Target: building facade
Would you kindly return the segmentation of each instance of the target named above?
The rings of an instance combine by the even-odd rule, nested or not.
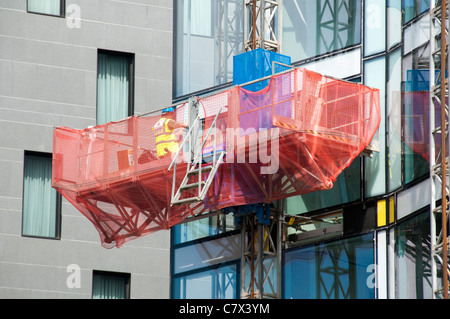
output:
[[[380,90],[382,120],[373,144],[376,150],[371,157],[360,156],[338,178],[331,190],[288,198],[280,204],[288,215],[302,216],[306,221],[291,228],[286,221],[284,235],[281,267],[267,272],[271,277],[281,271],[281,280],[277,282],[282,298],[332,299],[359,298],[366,299],[433,298],[430,244],[430,170],[427,151],[430,132],[427,128],[429,99],[430,23],[430,3],[426,1],[379,1],[369,0],[309,1],[283,1],[281,54],[291,56],[293,66],[306,68],[327,75],[364,84]],[[242,7],[234,1],[191,0],[174,7],[174,99],[217,89],[233,79],[230,75],[232,56],[243,51],[244,26],[235,19],[243,15]],[[244,274],[241,238],[232,216],[224,215],[176,226],[172,231],[172,248],[173,252],[171,297],[176,298],[241,298],[249,278]],[[310,219],[319,220],[311,226]],[[442,274],[436,280],[442,280]]]
[[[119,250],[106,250],[100,246],[97,232],[81,214],[51,189],[51,165],[54,127],[65,126],[79,129],[149,111],[171,103],[172,79],[172,1],[111,1],[10,0],[0,3],[0,119],[3,135],[0,144],[0,285],[0,298],[102,298],[106,297],[155,298],[170,298],[170,232],[161,232],[130,244]]]
[[[3,182],[0,187],[0,297],[89,298],[241,298],[241,285],[249,281],[242,268],[243,249],[241,232],[231,214],[220,214],[182,224],[128,243],[119,249],[107,250],[101,248],[95,230],[88,221],[47,185],[51,168],[52,130],[55,126],[82,128],[148,112],[194,96],[200,96],[232,86],[234,56],[244,51],[244,4],[238,0],[185,0],[181,1],[129,0],[7,0],[0,4],[0,120],[5,135],[0,142],[0,172]],[[284,299],[359,299],[432,298],[430,242],[430,170],[425,151],[416,145],[429,138],[425,129],[416,131],[424,121],[412,111],[429,105],[427,71],[430,57],[429,6],[428,1],[328,0],[285,0],[279,10],[282,14],[282,38],[281,53],[290,56],[294,67],[303,67],[322,74],[363,84],[380,89],[382,120],[373,144],[375,150],[371,157],[360,156],[339,177],[331,190],[293,197],[273,205],[283,207],[286,214],[304,218],[305,222],[294,225],[285,222],[281,265],[269,274],[280,278],[275,287]]]

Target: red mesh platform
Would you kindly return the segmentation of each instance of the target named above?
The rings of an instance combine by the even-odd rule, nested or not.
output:
[[[237,86],[227,91],[200,100],[200,114],[205,118],[203,134],[208,130],[218,110],[223,109],[217,121],[217,145],[225,147],[227,152],[224,162],[219,168],[204,201],[182,206],[171,206],[173,173],[167,171],[172,158],[158,159],[156,155],[155,137],[152,128],[161,116],[147,117],[132,117],[121,121],[79,130],[63,127],[54,130],[53,186],[84,215],[93,223],[100,235],[103,247],[119,247],[129,240],[181,223],[188,217],[231,206],[270,202],[288,197],[331,188],[337,177],[370,143],[380,123],[379,91],[365,86],[329,78],[304,69],[298,69],[272,78],[268,87],[259,92],[251,92]],[[187,165],[181,158],[177,167],[176,184],[177,189],[186,174]],[[176,120],[182,123],[187,121],[187,107],[185,103],[176,108]],[[180,142],[187,130],[178,129]],[[211,145],[211,141],[207,141],[205,152]]]

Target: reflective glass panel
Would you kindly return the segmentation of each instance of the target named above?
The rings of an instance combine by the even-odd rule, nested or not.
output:
[[[235,235],[207,241],[204,241],[190,245],[185,245],[173,249],[173,256],[172,261],[173,273],[175,274],[198,269],[208,266],[217,265],[217,264],[240,258],[241,244],[240,235]]]
[[[432,292],[430,270],[430,224],[429,213],[426,212],[401,224],[398,228],[396,234],[396,276],[397,298],[418,299],[431,299],[433,294]]]
[[[325,191],[318,191],[300,196],[288,197],[286,200],[288,214],[300,214],[305,212],[312,211],[341,204],[351,202],[360,199],[360,170],[361,160],[358,156],[348,169],[344,170],[338,177],[332,189]]]
[[[243,52],[243,5],[241,1],[233,0],[214,1],[210,0],[178,0],[175,5],[175,24],[174,37],[175,41],[174,62],[174,76],[173,81],[175,98],[180,96],[232,81],[233,69],[233,56]]]
[[[430,4],[430,0],[403,0],[403,11],[404,23],[408,22],[419,15],[427,10],[428,10]]]
[[[316,1],[304,0],[292,0],[283,2],[283,53],[292,57],[292,61],[296,61],[344,48],[352,45],[360,43],[361,20],[360,16],[361,10],[361,1],[353,0],[320,0]]]
[[[175,245],[199,239],[207,237],[212,236],[218,235],[223,233],[235,230],[234,217],[231,213],[226,215],[218,215],[196,220],[186,223],[179,224],[172,227],[173,245]]]
[[[385,56],[369,60],[364,62],[364,84],[371,87],[380,89],[380,98],[381,122],[378,130],[379,152],[374,152],[372,158],[365,158],[365,189],[366,197],[370,197],[380,195],[385,193],[386,183],[385,165],[386,161],[385,154],[385,101],[384,97],[386,91],[385,87],[386,83],[386,67]]]
[[[365,37],[364,45],[365,57],[385,50],[386,36],[386,1],[369,0],[364,3],[365,9]]]
[[[387,0],[387,18],[388,20],[387,31],[388,47],[390,48],[401,41],[402,31],[402,19],[401,0]]]
[[[405,183],[408,183],[419,177],[423,176],[429,173],[429,167],[428,163],[429,155],[429,144],[430,138],[428,130],[429,124],[429,72],[428,68],[429,58],[429,47],[425,46],[413,51],[412,53],[403,58],[403,125],[404,161],[405,165],[404,170]],[[437,71],[436,76],[440,76]]]
[[[401,174],[402,170],[402,148],[401,125],[401,50],[399,49],[389,55],[388,75],[387,84],[387,98],[386,105],[387,109],[388,131],[388,162],[389,168],[388,177],[389,191],[395,190],[401,186],[402,182],[402,178]]]
[[[284,299],[373,299],[375,295],[373,267],[374,261],[374,253],[373,234],[367,234],[358,237],[294,249],[284,253],[283,285]]]
[[[200,272],[179,277],[173,279],[173,283],[172,298],[177,299],[234,299],[238,298],[239,281],[238,280],[238,268],[236,264],[224,265],[218,268],[205,270]]]

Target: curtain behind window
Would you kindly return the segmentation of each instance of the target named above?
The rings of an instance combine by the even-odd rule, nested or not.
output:
[[[130,76],[130,61],[127,57],[98,53],[98,64],[97,117],[97,124],[102,124],[123,119],[129,117],[129,98]]]
[[[26,155],[24,169],[24,187],[23,210],[23,235],[46,237],[56,237],[56,232],[57,194],[56,190],[51,187],[52,167],[52,162],[51,158]]]
[[[124,276],[109,275],[107,274],[94,273],[93,280],[93,286],[92,299],[123,299],[127,298],[127,278]]]
[[[46,14],[55,15],[61,15],[61,1],[59,0],[28,0],[28,11],[29,11]]]

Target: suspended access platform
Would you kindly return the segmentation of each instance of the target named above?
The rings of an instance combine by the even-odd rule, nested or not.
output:
[[[364,150],[368,147],[378,128],[380,120],[379,91],[359,84],[338,80],[300,68],[272,76],[268,87],[254,93],[238,85],[211,96],[190,99],[175,107],[175,118],[180,123],[189,123],[189,127],[176,129],[179,140],[179,152],[165,158],[158,158],[153,128],[163,115],[131,117],[123,120],[80,130],[60,126],[54,130],[53,170],[52,184],[65,198],[93,223],[105,248],[119,247],[128,241],[178,224],[193,216],[206,216],[210,213],[229,207],[252,204],[268,203],[288,197],[331,188],[337,177]]]

